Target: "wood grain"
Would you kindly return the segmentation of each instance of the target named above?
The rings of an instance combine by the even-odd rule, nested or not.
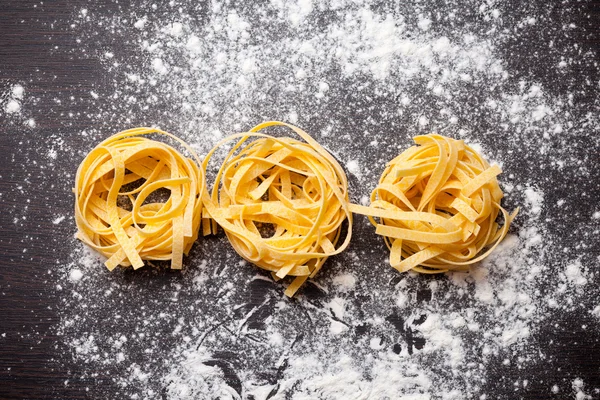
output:
[[[54,213],[70,216],[72,199],[48,181],[40,166],[32,166],[33,161],[43,162],[44,140],[53,141],[56,133],[81,131],[89,126],[89,120],[68,117],[69,112],[89,111],[81,102],[74,107],[65,103],[56,103],[54,99],[87,93],[102,82],[97,82],[100,66],[97,60],[77,57],[68,52],[58,50],[76,47],[75,37],[69,31],[67,22],[72,14],[89,3],[83,0],[46,2],[15,0],[3,0],[0,4],[0,93],[5,93],[13,83],[22,82],[27,83],[28,98],[38,98],[36,104],[27,104],[37,124],[35,138],[25,126],[0,117],[0,202],[4,212],[0,213],[0,336],[0,399],[90,398],[89,388],[94,386],[94,397],[103,392],[102,398],[111,398],[114,383],[100,372],[97,376],[79,377],[76,365],[64,364],[58,343],[64,339],[57,336],[53,328],[58,324],[60,302],[55,289],[55,279],[47,271],[57,268],[56,260],[67,260],[69,237],[57,238],[52,216],[45,213],[50,202]],[[518,398],[541,399],[550,396],[548,385],[552,382],[580,377],[591,387],[600,387],[600,331],[589,328],[599,325],[590,315],[580,314],[559,316],[553,325],[545,327],[538,338],[540,350],[554,359],[549,366],[537,365],[527,372],[503,365],[500,359],[487,386],[500,398]],[[577,85],[578,73],[577,69],[565,79],[557,76],[542,54],[530,52],[531,44],[524,40],[512,42],[505,51],[515,56],[508,58],[516,75],[540,81],[561,94]],[[579,28],[572,36],[563,38],[569,44],[577,44],[585,50],[600,50],[600,1],[590,1],[577,6],[577,11],[569,11]],[[579,101],[592,103],[599,91],[597,86],[583,87],[575,93]],[[600,179],[579,208],[597,206],[600,195]],[[505,383],[521,379],[530,375],[531,386],[526,390],[517,393]],[[556,1],[549,16],[558,20],[568,12]],[[590,68],[580,72],[599,82],[598,70]],[[73,171],[73,165],[63,164],[58,160],[56,168]],[[101,2],[105,13],[117,4],[107,1]],[[574,229],[583,219],[575,212],[572,221]],[[594,141],[583,138],[584,144],[593,148]],[[68,220],[68,231],[74,232],[73,222]],[[23,192],[17,187],[26,184],[28,189]],[[565,238],[566,245],[578,245]],[[591,251],[599,252],[597,244]],[[82,151],[87,145],[81,142]],[[36,192],[34,197],[25,194]]]

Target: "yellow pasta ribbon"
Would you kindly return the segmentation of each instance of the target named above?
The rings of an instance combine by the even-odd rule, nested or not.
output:
[[[115,134],[101,143],[88,154],[79,167],[74,190],[76,196],[75,211],[79,239],[108,258],[105,264],[111,271],[118,265],[140,268],[145,260],[171,260],[171,268],[181,269],[183,254],[187,254],[197,237],[202,222],[204,235],[217,232],[217,224],[223,229],[236,252],[246,260],[270,272],[276,281],[290,275],[295,277],[284,293],[292,297],[306,280],[315,276],[329,257],[340,253],[350,244],[353,213],[366,215],[389,247],[391,266],[401,272],[440,273],[452,270],[462,270],[488,256],[505,237],[518,209],[509,215],[500,205],[503,194],[495,177],[502,172],[498,165],[491,165],[464,142],[435,134],[414,137],[416,144],[390,161],[372,193],[370,207],[351,204],[348,197],[348,183],[343,168],[322,146],[303,130],[283,122],[269,121],[261,124],[246,132],[230,136],[217,143],[202,162],[187,144],[169,133],[154,128],[137,128]],[[230,142],[234,143],[216,174],[211,193],[205,190],[205,175],[210,161],[220,147]],[[153,133],[164,135],[177,141],[192,154],[196,162],[183,156],[169,145],[142,137]],[[260,132],[274,125],[290,129],[303,140],[286,137],[277,138]],[[169,192],[168,199],[158,199],[153,194],[158,191]],[[501,212],[504,220],[502,227],[495,221]],[[343,222],[347,221],[345,238],[341,241]]]
[[[330,154],[309,135],[297,127],[280,122],[271,121],[259,125],[247,132],[230,136],[221,141],[208,154],[202,163],[205,171],[216,150],[228,142],[235,141],[217,173],[211,194],[205,193],[203,197],[206,214],[222,227],[236,252],[249,262],[269,271],[276,280],[289,276],[295,277],[284,293],[291,297],[308,278],[315,276],[329,256],[341,253],[350,243],[352,227],[352,214],[349,209],[347,178],[342,168]],[[284,126],[295,132],[303,141],[287,137],[278,138],[259,132],[271,126]],[[344,240],[340,243],[343,221],[348,221],[347,232]],[[205,229],[204,234],[217,230],[215,224],[209,229]]]
[[[139,268],[144,265],[144,260],[171,260],[171,269],[181,269],[183,255],[188,253],[197,238],[201,220],[202,202],[205,185],[204,171],[199,168],[201,161],[190,146],[175,136],[156,128],[135,128],[112,135],[97,146],[85,157],[78,169],[75,181],[75,216],[78,229],[76,237],[109,259],[104,263],[110,271],[118,265]],[[185,157],[169,145],[142,136],[156,133],[178,141],[193,156],[194,160]],[[163,198],[159,194],[162,190]]]
[[[498,184],[496,177],[502,170],[496,165],[490,166],[485,159],[462,141],[435,134],[414,137],[416,146],[409,148],[387,164],[377,187],[372,191],[370,207],[350,204],[351,212],[367,215],[379,234],[383,236],[390,251],[390,265],[401,272],[412,270],[421,273],[441,273],[452,270],[462,270],[488,256],[505,237],[518,209],[510,214],[499,205],[504,194]],[[505,223],[500,227],[496,221],[501,212]]]

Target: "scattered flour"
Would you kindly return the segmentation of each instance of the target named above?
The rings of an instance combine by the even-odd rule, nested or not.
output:
[[[75,268],[71,270],[69,274],[69,278],[72,282],[76,282],[80,281],[83,276],[82,270]]]
[[[353,174],[358,176],[361,173],[360,166],[357,160],[351,160],[347,162],[346,167],[349,172]]]
[[[113,130],[138,122],[163,126],[178,134],[203,154],[226,134],[241,131],[264,119],[282,119],[302,126],[330,150],[351,175],[350,191],[358,199],[367,199],[386,162],[410,145],[410,136],[435,131],[475,143],[488,158],[502,164],[507,209],[522,206],[513,229],[496,251],[472,270],[433,277],[397,273],[387,265],[387,250],[365,218],[356,217],[353,243],[347,251],[331,260],[294,301],[282,296],[282,286],[237,257],[222,237],[199,239],[181,274],[146,268],[141,271],[106,271],[100,258],[72,239],[66,242],[72,251],[69,260],[56,260],[69,280],[56,283],[63,313],[56,333],[65,338],[61,363],[71,364],[85,378],[98,374],[108,377],[119,398],[311,399],[382,398],[427,399],[493,399],[492,383],[514,388],[505,376],[553,358],[539,347],[538,337],[554,316],[579,311],[600,315],[594,283],[596,259],[571,257],[582,249],[566,248],[562,223],[579,195],[564,187],[560,206],[544,176],[575,178],[591,175],[582,159],[582,146],[597,146],[598,139],[585,134],[599,129],[598,116],[574,102],[572,93],[556,93],[548,84],[515,73],[512,55],[503,51],[519,31],[546,32],[546,16],[525,14],[499,2],[400,3],[379,9],[364,1],[275,1],[253,6],[213,2],[199,13],[192,1],[147,4],[134,14],[105,15],[80,9],[67,26],[78,36],[81,57],[92,57],[103,62],[107,84],[90,92],[94,112],[86,116],[91,127],[72,142],[93,145]],[[71,147],[57,135],[52,146],[43,150],[49,162],[57,162],[63,154],[72,153],[75,166],[86,149]],[[571,392],[579,399],[588,399],[593,390],[576,379],[570,387],[543,381],[547,393]],[[591,56],[579,50],[554,56],[558,76]],[[6,97],[5,111],[22,105],[23,93],[12,89]],[[598,231],[599,210],[585,216],[591,232]],[[480,16],[476,25],[462,20],[463,6]],[[61,213],[55,214],[56,230],[70,228]],[[574,242],[593,243],[599,234],[589,233],[590,237],[572,236]],[[520,378],[517,384],[522,391],[538,383]],[[71,190],[68,179],[60,189]]]
[[[583,380],[582,380],[578,378],[572,381],[572,386],[573,390],[575,393],[575,399],[578,400],[589,400],[593,397],[589,395],[584,392],[584,385],[585,387]]]
[[[22,101],[24,97],[25,90],[23,86],[18,83],[11,88],[9,98],[4,107],[5,112],[8,114],[20,114],[22,106]]]
[[[13,99],[12,99],[7,102],[7,103],[5,107],[5,111],[10,114],[14,114],[20,112],[21,108],[20,104],[17,100]]]
[[[355,288],[356,284],[356,279],[353,274],[343,273],[338,275],[333,278],[332,283],[337,286],[340,291],[347,291]]]
[[[567,265],[565,270],[565,274],[568,280],[574,284],[579,286],[587,284],[587,280],[581,269],[582,267],[580,262],[576,262]]]
[[[19,100],[23,99],[24,95],[24,87],[18,84],[12,87],[12,91],[11,89],[13,99],[19,99]]]
[[[145,26],[147,22],[147,18],[145,16],[134,23],[134,27],[140,30],[144,29]]]
[[[541,208],[543,204],[543,194],[533,188],[529,187],[530,188],[525,189],[526,200],[530,208],[530,211],[534,214],[538,214],[541,212]]]

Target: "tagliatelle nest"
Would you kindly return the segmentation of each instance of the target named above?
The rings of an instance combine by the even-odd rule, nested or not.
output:
[[[275,280],[289,276],[296,277],[286,290],[286,295],[292,296],[307,278],[315,276],[327,258],[344,250],[351,240],[352,216],[348,207],[347,179],[343,170],[334,158],[305,132],[293,126],[277,122],[266,122],[248,132],[232,136],[219,143],[207,156],[204,161],[205,169],[216,149],[229,141],[238,140],[221,165],[210,197],[206,194],[204,203],[208,213],[224,230],[233,247],[240,256],[252,263],[271,272]],[[305,142],[286,137],[278,138],[258,132],[265,128],[276,125],[286,126],[298,134]],[[342,224],[347,219],[349,227],[345,239],[339,246]]]
[[[118,133],[103,141],[87,155],[78,168],[75,185],[75,214],[78,230],[76,237],[108,258],[105,264],[111,271],[118,265],[140,268],[144,264],[143,260],[171,260],[171,268],[181,269],[183,254],[187,254],[197,237],[201,216],[203,191],[205,186],[203,170],[199,169],[200,161],[191,148],[171,134],[152,128],[137,128]],[[195,157],[195,161],[185,157],[169,145],[139,136],[153,133],[164,135],[178,141]],[[161,190],[164,197],[157,195]]]
[[[390,250],[390,265],[402,272],[411,270],[423,273],[439,273],[451,270],[462,269],[488,256],[507,234],[508,229],[518,210],[509,215],[500,205],[503,194],[495,177],[502,172],[497,165],[490,166],[478,153],[462,141],[433,134],[413,138],[419,146],[411,147],[389,162],[377,186],[371,194],[371,207],[352,206],[352,211],[368,215],[378,234],[383,235]],[[500,212],[504,218],[504,224],[500,227],[496,221]],[[379,217],[378,223],[373,217]]]

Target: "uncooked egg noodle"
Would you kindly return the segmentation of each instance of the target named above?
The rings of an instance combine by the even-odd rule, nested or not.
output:
[[[478,153],[462,141],[434,134],[414,137],[415,144],[388,163],[371,197],[371,205],[365,206],[349,203],[347,178],[343,169],[331,154],[303,130],[288,124],[273,121],[260,124],[247,132],[229,136],[218,143],[201,162],[190,147],[166,132],[149,128],[132,129],[110,137],[90,152],[79,168],[76,180],[76,220],[80,239],[109,258],[106,264],[110,270],[119,264],[139,268],[146,259],[172,259],[172,268],[181,268],[182,253],[187,253],[195,240],[202,218],[204,235],[217,232],[217,225],[223,229],[236,252],[246,260],[270,272],[276,280],[289,276],[295,277],[284,293],[291,297],[307,279],[315,276],[329,256],[341,253],[351,241],[353,213],[366,215],[390,249],[390,265],[401,272],[440,273],[452,270],[462,270],[488,256],[505,237],[518,209],[509,215],[500,205],[503,194],[495,177],[502,172],[496,164],[491,166]],[[217,172],[211,193],[204,189],[206,172],[216,152],[228,143],[232,145]],[[198,165],[167,145],[137,136],[158,133],[177,139],[194,156]],[[288,137],[276,137],[260,132],[272,126],[282,126],[295,132],[301,140]],[[169,188],[170,196],[165,202],[145,202],[149,194],[161,188]],[[122,187],[143,179],[142,185],[122,192]],[[119,197],[130,199],[131,210],[119,205]],[[505,223],[501,227],[496,221],[501,212]]]
[[[475,150],[461,141],[435,134],[414,137],[416,146],[409,148],[387,164],[377,186],[372,192],[370,207],[350,204],[351,212],[367,215],[376,229],[376,233],[383,236],[390,251],[390,265],[401,272],[410,270],[422,273],[440,273],[452,270],[462,270],[488,256],[505,237],[518,209],[509,215],[500,205],[503,194],[495,177],[502,172],[498,165],[490,165]],[[496,221],[499,213],[503,214],[504,224],[500,227]]]
[[[342,252],[350,243],[352,230],[352,214],[349,209],[347,176],[341,166],[321,145],[298,127],[279,122],[265,122],[246,132],[227,137],[215,146],[204,159],[203,166],[205,170],[217,149],[229,142],[235,142],[221,165],[216,176],[211,195],[204,193],[204,205],[208,214],[225,232],[236,252],[245,259],[270,272],[276,281],[289,275],[295,277],[284,293],[291,297],[309,277],[314,277],[328,257]],[[288,137],[278,138],[259,132],[270,126],[284,126],[295,132],[305,142]],[[343,222],[347,221],[345,238],[341,241]]]
[[[104,263],[111,271],[118,265],[133,266],[134,270],[143,266],[143,260],[171,260],[171,269],[181,269],[183,254],[187,254],[198,236],[202,207],[202,197],[205,186],[204,173],[199,167],[201,161],[190,146],[175,136],[155,128],[135,128],[118,133],[104,140],[89,153],[79,166],[75,181],[75,216],[78,229],[76,237],[109,259]],[[144,137],[150,134],[157,134],[169,137],[180,143],[193,157],[195,161],[185,157],[169,145]]]

